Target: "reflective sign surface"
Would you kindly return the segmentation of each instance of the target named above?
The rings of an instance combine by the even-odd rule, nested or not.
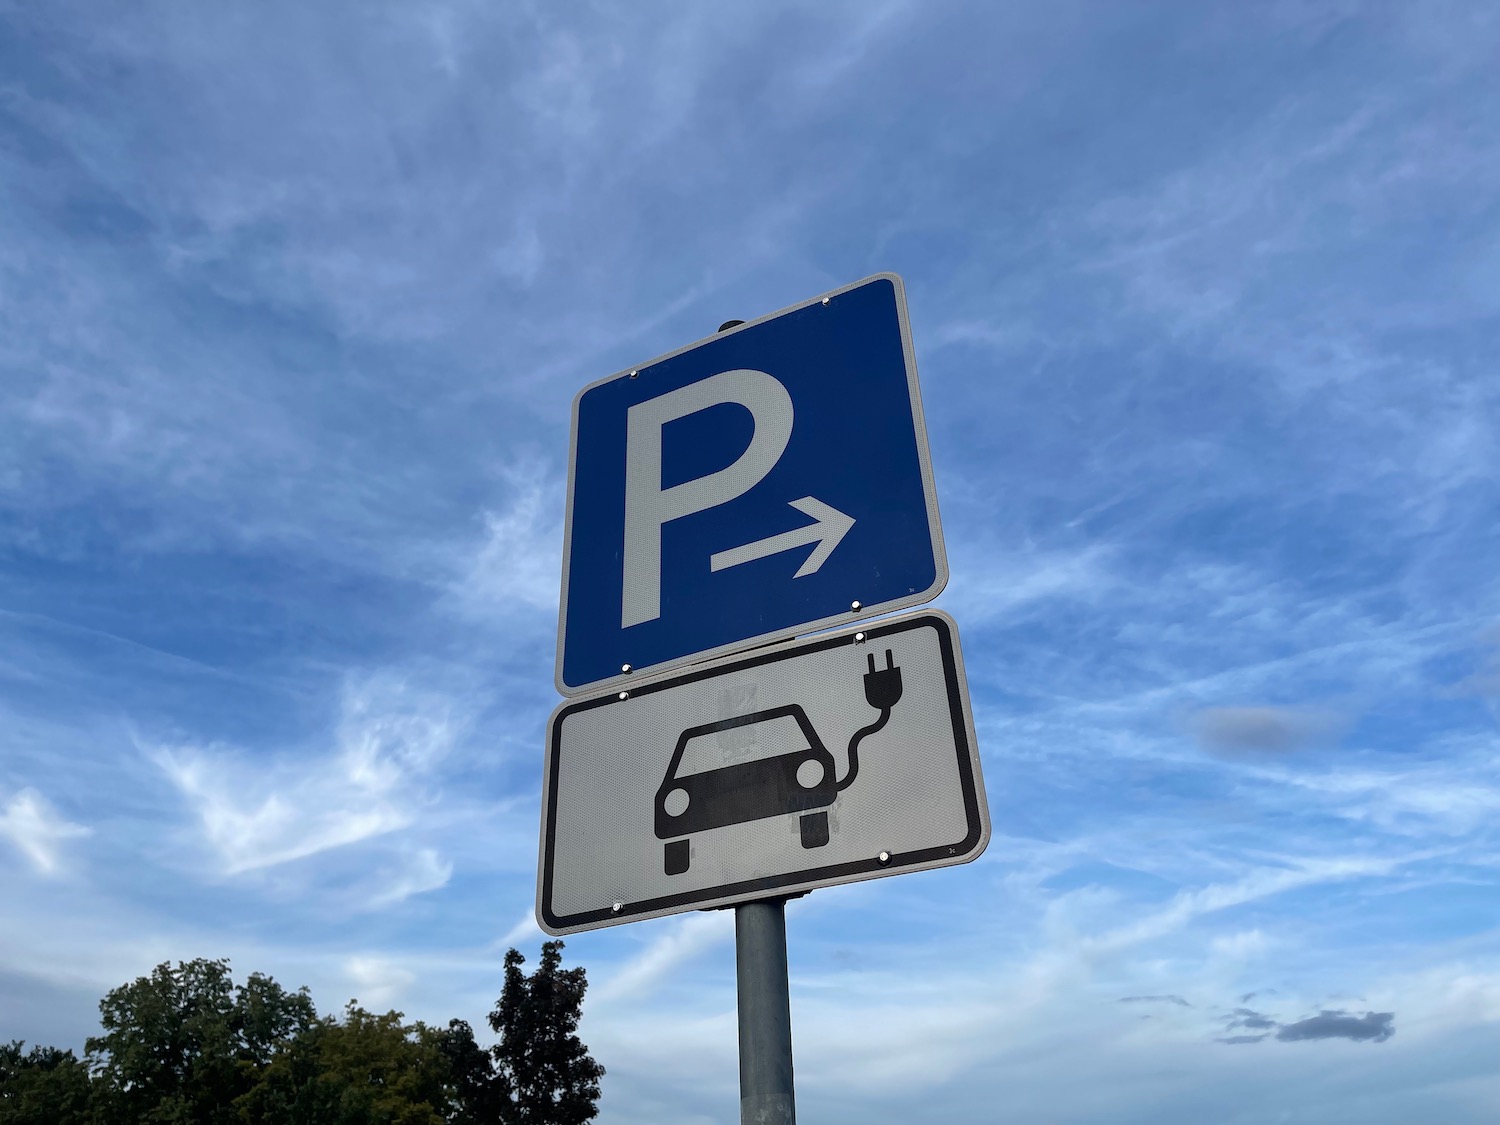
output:
[[[948,615],[930,610],[773,648],[629,686],[623,700],[618,692],[565,703],[549,723],[537,917],[554,934],[975,859],[988,843],[989,825],[956,629]]]

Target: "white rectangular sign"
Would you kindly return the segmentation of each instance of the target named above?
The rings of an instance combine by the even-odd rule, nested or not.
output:
[[[550,718],[544,784],[537,913],[541,928],[554,935],[973,860],[986,848],[990,828],[956,626],[942,611],[924,611],[756,651],[562,705]]]

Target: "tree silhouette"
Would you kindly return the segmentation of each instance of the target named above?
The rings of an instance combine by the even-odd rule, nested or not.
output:
[[[512,1118],[507,1116],[510,1105],[508,1090],[496,1073],[492,1051],[477,1045],[471,1025],[462,1020],[451,1020],[447,1029],[431,1031],[431,1041],[445,1061],[448,1075],[448,1102],[444,1109],[447,1125],[502,1125]]]
[[[494,1082],[501,1095],[502,1125],[582,1125],[597,1116],[601,1077],[605,1073],[576,1034],[587,984],[584,968],[560,969],[562,941],[544,942],[539,967],[528,976],[520,970],[525,958],[514,948],[506,953],[503,991],[487,1022],[502,1038],[492,1050],[495,1066]]]

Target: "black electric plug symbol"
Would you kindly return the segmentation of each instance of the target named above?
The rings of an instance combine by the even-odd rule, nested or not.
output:
[[[868,669],[863,678],[864,690],[868,704],[880,710],[879,718],[856,732],[848,744],[849,773],[836,784],[839,791],[848,788],[855,780],[859,771],[858,746],[865,738],[881,730],[889,720],[892,709],[901,698],[903,689],[901,669],[895,665],[892,651],[887,649],[885,653],[886,664],[885,668],[876,668],[874,653],[867,654]]]
[[[863,676],[865,696],[869,705],[879,710],[889,712],[901,698],[903,686],[901,669],[894,665],[892,651],[888,649],[885,654],[886,664],[885,669],[877,669],[873,652],[867,654],[868,672]]]

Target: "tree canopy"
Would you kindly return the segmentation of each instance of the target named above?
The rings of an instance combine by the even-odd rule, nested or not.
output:
[[[0,1045],[0,1125],[85,1125],[93,1120],[91,1113],[92,1090],[88,1068],[70,1052],[39,1046],[25,1053],[23,1040]]]
[[[586,981],[584,968],[561,968],[561,941],[544,943],[540,965],[528,976],[518,950],[506,953],[501,994],[487,1020],[499,1041],[480,1046],[468,1022],[453,1019],[444,1029],[406,1020],[401,1012],[371,1013],[351,1000],[340,1017],[319,1016],[306,988],[291,992],[258,972],[237,986],[226,959],[163,963],[146,975],[109,992],[100,1003],[102,1033],[87,1040],[85,1058],[47,1046],[26,1050],[23,1040],[0,1046],[0,1125],[582,1125],[596,1116],[603,1070],[577,1036]]]

